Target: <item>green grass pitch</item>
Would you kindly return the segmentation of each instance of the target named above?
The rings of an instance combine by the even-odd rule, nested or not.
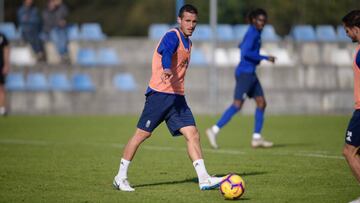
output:
[[[129,180],[136,190],[132,193],[121,192],[112,188],[113,177],[117,172],[123,147],[134,131],[138,116],[11,116],[7,118],[0,118],[0,202],[144,202],[197,202],[224,202],[223,198],[218,190],[200,191],[196,182],[196,174],[186,152],[185,140],[181,137],[172,138],[164,125],[158,128],[150,139],[143,143],[129,169]],[[246,183],[246,192],[239,201],[250,202],[347,202],[360,196],[360,188],[341,154],[345,132],[350,116],[267,116],[263,132],[263,136],[275,142],[275,147],[270,149],[251,149],[250,144],[251,134],[253,126],[253,116],[237,116],[221,131],[218,142],[221,148],[217,150],[211,150],[204,133],[205,129],[216,121],[217,116],[196,116],[197,124],[201,133],[201,140],[206,166],[210,174],[222,175],[233,172],[242,176]]]

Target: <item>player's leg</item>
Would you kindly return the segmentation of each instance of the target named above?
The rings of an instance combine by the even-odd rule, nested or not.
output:
[[[272,147],[273,143],[269,141],[267,141],[262,137],[261,132],[263,127],[264,119],[264,115],[267,103],[264,95],[262,87],[259,81],[255,75],[256,79],[256,81],[253,86],[249,95],[255,99],[256,105],[254,125],[254,129],[252,139],[251,146],[255,148],[258,147]]]
[[[360,184],[360,162],[359,151],[359,147],[356,147],[346,143],[343,149],[343,154],[355,177]]]
[[[252,85],[252,79],[250,74],[240,74],[240,75],[236,77],[236,84],[234,92],[234,100],[232,104],[225,111],[222,115],[221,117],[216,124],[206,130],[206,134],[209,140],[210,144],[213,148],[217,149],[218,147],[216,140],[218,134],[221,128],[225,126],[238,111],[240,111],[245,100],[246,95]]]
[[[131,161],[134,157],[137,150],[143,141],[150,137],[152,132],[164,119],[164,112],[170,105],[161,102],[167,100],[162,97],[166,97],[166,95],[155,93],[146,97],[146,102],[144,108],[137,125],[137,129],[134,134],[130,139],[124,149],[123,156],[120,162],[119,170],[117,174],[114,179],[114,186],[118,189],[124,191],[135,191],[130,186],[127,180],[127,172]]]
[[[135,132],[135,133],[130,139],[126,145],[124,149],[123,156],[120,162],[119,170],[117,175],[115,177],[113,183],[114,187],[120,190],[125,191],[132,191],[136,190],[132,188],[129,183],[127,179],[127,175],[128,169],[129,166],[131,161],[135,155],[136,152],[141,143],[151,136],[151,133],[138,128]]]
[[[193,163],[193,165],[197,174],[199,182],[199,186],[201,190],[206,190],[213,189],[219,187],[220,183],[223,179],[223,177],[211,177],[208,173],[205,166],[203,158],[202,153],[200,142],[200,136],[198,131],[196,127],[194,126],[188,126],[180,128],[180,132],[184,135],[187,145],[187,148],[188,154]]]
[[[6,99],[6,93],[5,88],[3,84],[0,84],[0,115],[5,116],[7,112],[6,111],[6,107],[5,103]]]

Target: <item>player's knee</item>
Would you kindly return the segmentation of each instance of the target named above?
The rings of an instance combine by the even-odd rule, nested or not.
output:
[[[200,136],[197,130],[196,130],[189,135],[191,136],[188,136],[189,143],[190,142],[200,142]]]
[[[267,105],[266,101],[264,100],[257,103],[257,108],[259,108],[263,110],[265,110],[265,109]]]
[[[237,110],[239,111],[241,108],[243,102],[240,100],[236,100],[234,101],[232,106]]]
[[[358,148],[355,148],[351,146],[347,145],[345,145],[342,152],[343,156],[348,160],[353,158],[358,155]]]

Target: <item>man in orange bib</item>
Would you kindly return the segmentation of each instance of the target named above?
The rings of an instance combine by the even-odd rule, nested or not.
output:
[[[360,141],[360,10],[354,10],[343,17],[342,21],[347,34],[352,40],[358,44],[354,57],[353,65],[354,79],[354,94],[355,110],[351,119],[348,126],[345,136],[345,145],[343,149],[343,154],[347,161],[354,175],[360,184],[360,159],[359,155]],[[352,201],[352,203],[360,203],[360,196],[357,200]]]
[[[114,187],[122,191],[134,191],[135,189],[131,187],[127,179],[127,173],[128,167],[138,148],[142,142],[151,136],[153,130],[161,123],[165,121],[168,128],[173,136],[183,135],[186,140],[188,153],[197,174],[199,182],[199,186],[201,190],[206,190],[218,187],[223,178],[219,177],[211,177],[206,170],[201,150],[199,133],[196,127],[195,121],[191,111],[186,102],[184,94],[184,82],[186,71],[189,65],[191,49],[191,42],[189,38],[194,31],[197,23],[197,9],[191,5],[184,5],[179,12],[178,19],[179,27],[172,29],[166,33],[157,46],[154,52],[152,62],[152,74],[146,94],[146,102],[135,133],[130,139],[125,147],[121,161],[118,174],[115,177],[113,183]]]

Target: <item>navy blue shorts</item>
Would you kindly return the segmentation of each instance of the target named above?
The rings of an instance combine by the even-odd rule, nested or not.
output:
[[[356,109],[358,110],[355,110],[351,119],[348,126],[345,137],[345,141],[346,143],[355,147],[359,147],[360,145],[360,109]]]
[[[154,92],[146,96],[146,100],[145,105],[137,126],[138,128],[151,133],[161,122],[165,121],[167,126],[169,130],[173,136],[181,135],[180,129],[187,126],[196,126],[194,118],[192,113],[185,100],[185,96],[172,94],[161,93],[157,92]]]
[[[240,73],[236,78],[236,85],[234,93],[234,99],[244,101],[247,95],[249,98],[253,98],[259,96],[264,96],[263,90],[259,80],[258,79],[256,74],[250,73]]]

